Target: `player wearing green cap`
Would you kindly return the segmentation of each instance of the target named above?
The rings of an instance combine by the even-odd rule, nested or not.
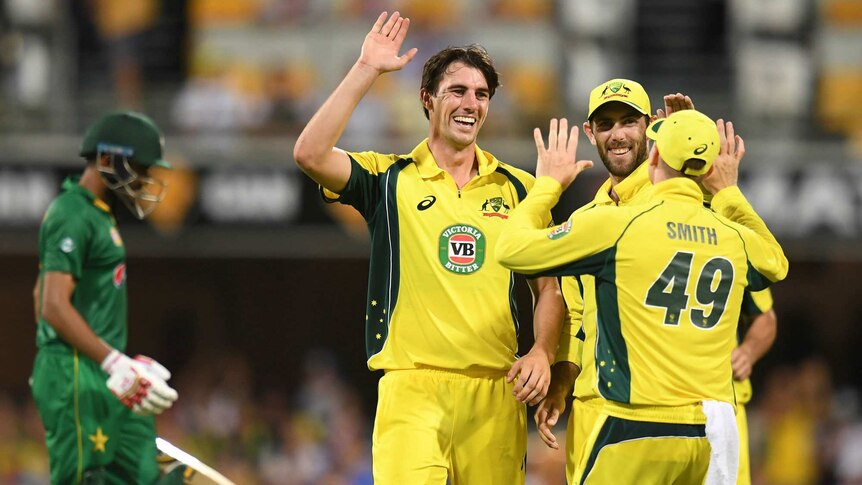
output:
[[[539,157],[535,188],[510,218],[511,227],[497,242],[497,256],[505,267],[530,274],[565,276],[588,274],[594,278],[597,311],[596,386],[604,402],[577,464],[572,483],[693,483],[735,483],[738,457],[731,364],[737,323],[745,287],[758,290],[785,277],[788,263],[779,245],[736,187],[737,158],[733,137],[726,136],[726,126],[690,109],[653,123],[646,134],[656,142],[648,158],[649,177],[654,186],[644,204],[620,207],[597,206],[573,215],[564,225],[541,230],[536,215],[554,205],[563,189],[591,162],[575,162],[577,129],[569,135],[566,121],[551,123],[550,148],[545,149],[541,134],[535,130]],[[704,207],[699,180],[715,195],[713,202],[721,214]],[[709,177],[703,178],[718,157],[716,168]]]
[[[166,383],[171,374],[157,362],[144,356],[131,358],[125,355],[127,332],[126,251],[108,200],[111,196],[119,199],[140,219],[151,212],[164,195],[165,184],[150,175],[150,167],[171,167],[162,157],[163,137],[153,121],[140,113],[115,111],[101,117],[88,128],[79,153],[87,162],[82,175],[64,180],[62,194],[51,203],[41,224],[39,240],[40,270],[34,294],[37,316],[36,344],[38,348],[31,379],[32,392],[45,428],[52,484],[84,483],[151,484],[159,481],[154,416],[171,406],[178,394]],[[182,469],[164,478],[161,483],[182,483]]]

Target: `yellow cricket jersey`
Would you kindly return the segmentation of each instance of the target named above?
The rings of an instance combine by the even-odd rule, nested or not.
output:
[[[738,333],[738,341],[742,342],[745,332],[753,319],[773,308],[773,299],[770,288],[757,292],[746,292],[743,298],[740,323],[742,324]],[[747,404],[752,399],[753,391],[750,379],[746,379],[743,381],[734,381],[736,392],[737,404]]]
[[[489,153],[476,148],[479,174],[459,190],[451,176],[438,167],[425,139],[408,155],[388,155],[372,152],[350,153],[352,168],[348,184],[339,197],[341,202],[355,207],[368,222],[372,244],[366,317],[366,343],[369,369],[409,369],[428,366],[456,370],[479,369],[508,370],[516,359],[518,323],[512,272],[499,264],[494,254],[497,238],[508,221],[510,211],[524,198],[535,181],[530,174],[501,162]],[[549,208],[542,217],[546,228],[551,220]]]
[[[568,319],[564,324],[555,361],[567,361],[575,363],[581,370],[575,383],[574,394],[578,399],[587,400],[600,397],[596,388],[595,356],[596,326],[595,281],[591,274],[574,275],[561,278],[561,287],[568,313]],[[649,179],[647,163],[642,163],[636,170],[612,188],[619,199],[619,204],[610,197],[611,183],[610,178],[600,187],[593,201],[577,210],[575,214],[600,206],[622,206],[642,202],[647,198],[652,185]]]
[[[573,215],[565,224],[543,230],[541,215],[556,203],[561,192],[560,184],[548,177],[538,179],[531,195],[513,213],[507,229],[498,242],[497,255],[503,265],[517,272],[561,276],[588,274],[595,278],[597,334],[596,352],[597,388],[604,399],[635,406],[688,406],[708,399],[734,403],[730,354],[736,343],[736,330],[745,287],[760,290],[785,277],[789,266],[781,247],[735,186],[719,192],[713,202],[740,223],[704,207],[700,187],[691,179],[675,178],[655,185],[645,203],[623,207],[596,206]]]

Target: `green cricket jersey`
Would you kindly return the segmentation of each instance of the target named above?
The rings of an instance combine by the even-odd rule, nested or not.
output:
[[[124,352],[127,339],[127,305],[125,248],[108,205],[78,184],[77,177],[64,180],[62,194],[55,199],[48,209],[42,223],[39,238],[40,270],[40,288],[46,272],[61,272],[70,274],[74,277],[76,284],[72,299],[73,305],[96,334],[112,347]],[[40,317],[37,323],[36,343],[39,348],[62,341],[50,324],[42,318],[40,309]]]
[[[544,230],[538,215],[556,203],[562,188],[555,180],[545,177],[538,179],[531,194],[512,215],[508,231],[501,236],[496,252],[503,265],[517,271],[550,275],[592,274],[596,280],[597,326],[596,363],[598,392],[606,399],[625,404],[645,406],[688,406],[707,399],[734,403],[730,354],[736,343],[736,330],[745,287],[759,290],[785,277],[789,266],[781,248],[735,187],[720,192],[713,204],[731,207],[723,216],[702,206],[703,198],[697,183],[680,177],[655,185],[646,203],[623,207],[596,207],[573,215],[564,225]],[[730,197],[734,204],[720,203]]]

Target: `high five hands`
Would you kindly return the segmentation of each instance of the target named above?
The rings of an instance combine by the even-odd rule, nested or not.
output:
[[[589,160],[576,161],[576,155],[578,140],[578,129],[575,124],[569,132],[567,119],[562,117],[559,121],[555,118],[550,120],[548,144],[547,149],[540,128],[534,128],[534,135],[538,156],[536,170],[536,177],[549,176],[558,181],[562,186],[564,191],[582,171],[593,166],[593,162]]]
[[[369,33],[366,35],[358,62],[374,69],[381,73],[399,70],[412,60],[418,49],[414,48],[399,56],[402,45],[410,25],[410,20],[400,16],[399,12],[395,12],[387,19],[387,12],[383,11],[380,15]]]

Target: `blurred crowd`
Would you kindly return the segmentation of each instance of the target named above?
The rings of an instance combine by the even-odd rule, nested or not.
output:
[[[372,485],[370,444],[373,409],[364,409],[358,392],[342,377],[335,357],[327,351],[316,350],[305,355],[302,376],[294,386],[286,382],[283,388],[255,391],[255,378],[244,359],[237,357],[201,361],[180,370],[173,382],[182,396],[172,409],[158,419],[159,435],[207,463],[237,483],[245,485]],[[862,485],[862,422],[859,389],[833,389],[828,369],[821,359],[812,358],[794,365],[778,365],[766,371],[763,388],[757,390],[749,411],[754,485]],[[4,394],[0,396],[0,483],[11,485],[40,485],[49,483],[42,427],[31,397]],[[565,483],[565,458],[562,451],[549,450],[531,431],[528,452],[527,485],[560,485]],[[565,431],[562,419],[556,432],[562,443]]]

